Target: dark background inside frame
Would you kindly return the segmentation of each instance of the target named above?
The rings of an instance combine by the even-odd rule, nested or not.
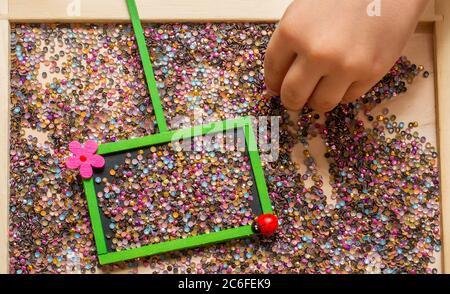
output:
[[[101,169],[94,169],[93,177],[94,179],[95,194],[97,195],[98,192],[103,191],[104,185],[103,181],[99,184],[95,183],[95,177],[105,178],[109,181],[113,179],[109,172],[116,165],[123,163],[126,158],[126,154],[130,153],[132,158],[136,157],[139,150],[144,150],[144,155],[150,152],[150,148],[153,146],[157,147],[158,146],[166,145],[168,143],[153,145],[142,148],[138,148],[125,151],[102,155],[105,159],[105,166]],[[250,176],[253,183],[251,187],[252,199],[250,202],[250,206],[254,217],[262,214],[262,209],[252,167],[250,170]],[[110,219],[106,217],[101,206],[99,210],[107,248],[108,252],[115,252],[116,250],[112,248],[112,240],[114,235],[113,230],[109,227],[111,223]],[[234,137],[233,144],[237,144],[237,138],[243,138],[243,144],[245,144],[245,155],[248,159],[249,165],[251,163],[245,138],[243,128],[236,128],[234,131]],[[224,135],[229,133],[231,131],[223,131]],[[215,133],[210,133],[206,136],[213,135]],[[186,152],[197,152],[196,150]],[[229,150],[224,152],[230,152]]]

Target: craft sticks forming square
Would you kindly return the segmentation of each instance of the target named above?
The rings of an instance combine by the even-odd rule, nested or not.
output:
[[[216,122],[179,130],[168,131],[159,95],[157,90],[156,83],[141,24],[139,18],[136,5],[134,0],[127,0],[128,7],[142,62],[153,106],[159,133],[153,135],[110,143],[100,144],[96,153],[103,156],[107,161],[109,157],[119,154],[158,145],[167,144],[177,140],[191,139],[195,137],[240,130],[244,133],[246,151],[250,161],[253,180],[256,185],[257,203],[258,209],[255,210],[262,214],[272,214],[272,209],[254,133],[251,118],[246,117]],[[125,250],[115,251],[110,248],[105,232],[108,228],[108,221],[98,203],[96,185],[93,178],[83,180],[84,189],[87,199],[88,208],[94,235],[99,261],[101,265],[152,255],[201,246],[243,237],[248,237],[255,234],[252,224],[189,237],[182,239],[177,239]]]

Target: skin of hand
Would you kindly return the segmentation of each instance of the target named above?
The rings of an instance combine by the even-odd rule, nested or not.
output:
[[[367,7],[374,1],[370,0],[296,0],[289,6],[272,36],[267,49],[264,63],[266,84],[269,94],[280,95],[283,105],[290,111],[300,111],[305,104],[318,111],[330,111],[341,102],[347,103],[355,100],[364,94],[387,73],[399,57],[407,41],[414,31],[421,13],[429,0],[380,0],[381,8],[379,16],[368,16]]]

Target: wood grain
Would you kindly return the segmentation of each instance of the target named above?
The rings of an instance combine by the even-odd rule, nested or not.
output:
[[[10,28],[8,20],[0,19],[0,274],[8,273],[8,218],[9,196],[9,185],[8,181],[9,173],[9,87],[9,45]],[[0,0],[0,14],[7,14],[7,0]]]
[[[14,22],[129,22],[129,17],[124,0],[32,0],[0,0],[0,114],[0,174],[0,273],[8,273],[8,213],[9,191],[8,177],[9,173],[9,33],[10,27],[8,19]],[[431,2],[421,18],[421,22],[435,22],[435,56],[436,76],[431,75],[425,86],[413,84],[411,91],[408,91],[408,106],[412,100],[413,108],[425,104],[434,106],[434,95],[429,83],[436,79],[437,100],[436,109],[440,128],[436,126],[434,116],[428,110],[425,116],[422,108],[417,108],[417,112],[403,111],[409,120],[418,116],[424,127],[420,132],[429,138],[435,136],[437,128],[440,150],[441,180],[442,199],[443,272],[450,273],[450,233],[447,229],[450,225],[450,158],[450,127],[450,100],[450,0],[436,0]],[[161,21],[165,22],[182,21],[250,21],[271,22],[279,19],[291,0],[149,0],[136,0],[143,21]],[[429,55],[430,44],[424,45],[420,37],[413,37],[405,53],[409,55],[412,61],[427,64],[431,62]],[[140,272],[151,272],[151,268],[140,268]],[[427,32],[426,40],[433,36],[432,32]],[[400,106],[392,105],[393,109],[401,110]]]
[[[7,19],[8,17],[8,0],[0,0],[0,19]]]
[[[191,21],[258,21],[271,22],[279,20],[292,0],[163,0],[136,0],[141,20],[146,22]],[[129,17],[124,0],[41,0],[37,1],[23,0],[9,0],[10,5],[9,12],[9,18],[15,22],[84,22],[88,21],[103,22],[129,22]],[[440,16],[434,14],[434,0],[431,0],[420,21],[429,22],[439,20]]]
[[[441,191],[442,230],[441,231],[443,239],[443,261],[445,273],[450,273],[450,233],[449,229],[450,225],[450,136],[450,67],[450,1],[446,0],[437,0],[436,5],[437,11],[443,15],[443,21],[436,22],[435,27],[435,53],[437,73],[437,80],[436,84],[437,94],[438,129],[440,152]]]

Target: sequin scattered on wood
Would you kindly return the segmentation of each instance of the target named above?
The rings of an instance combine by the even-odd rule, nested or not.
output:
[[[273,24],[164,24],[146,26],[145,31],[164,108],[168,115],[170,128],[176,128],[177,116],[186,115],[191,122],[219,120],[242,115],[266,116],[280,115],[282,120],[279,157],[275,162],[266,162],[264,169],[270,196],[281,225],[277,235],[268,240],[257,237],[141,259],[133,263],[121,263],[101,268],[108,271],[124,267],[136,272],[138,263],[154,272],[193,273],[273,273],[284,272],[307,273],[333,273],[378,271],[384,273],[435,273],[433,253],[440,251],[438,157],[435,148],[415,131],[418,122],[401,122],[388,109],[376,114],[372,108],[387,99],[407,99],[407,95],[399,96],[415,78],[425,78],[430,74],[402,57],[386,77],[357,103],[340,106],[326,115],[324,125],[318,122],[319,116],[306,107],[301,114],[298,132],[294,136],[288,129],[287,115],[277,99],[264,96],[263,67],[264,52],[274,28]],[[34,273],[95,272],[97,267],[96,251],[80,179],[63,165],[69,153],[65,146],[73,140],[97,139],[100,143],[152,134],[156,128],[139,58],[130,25],[26,25],[14,24],[11,30],[11,153],[9,229],[10,273]],[[317,172],[315,161],[309,152],[308,138],[318,136],[324,140],[328,149],[325,155],[330,165],[330,179],[323,179]],[[289,155],[296,143],[304,144],[306,172],[301,175]],[[335,204],[329,204],[322,189],[324,181],[330,181]],[[43,133],[44,139],[25,135],[29,129]],[[314,185],[307,187],[303,182],[312,178]],[[121,173],[112,170],[112,177]]]

